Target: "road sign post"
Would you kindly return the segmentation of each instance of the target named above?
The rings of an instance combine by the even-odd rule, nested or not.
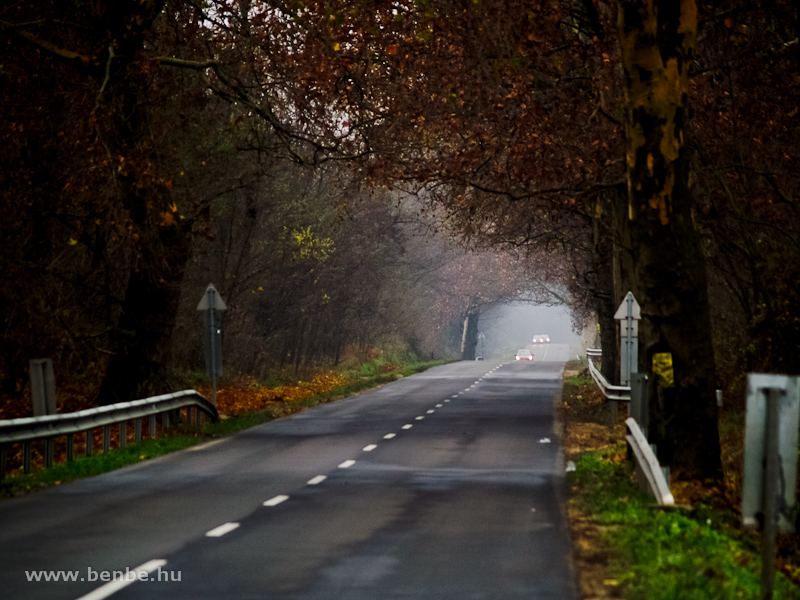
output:
[[[204,312],[204,350],[206,370],[206,375],[212,379],[212,402],[215,407],[217,403],[217,391],[216,386],[217,378],[222,375],[221,316],[221,312],[228,308],[213,284],[209,284],[197,306],[197,311]]]

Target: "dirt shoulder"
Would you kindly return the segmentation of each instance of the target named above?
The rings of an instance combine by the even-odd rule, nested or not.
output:
[[[569,369],[570,364],[564,372],[564,383],[556,411],[558,428],[561,435],[567,465],[580,453],[612,447],[624,436],[623,428],[618,425],[611,427],[611,416],[600,394],[579,370]],[[575,566],[578,574],[581,593],[583,600],[621,600],[617,583],[610,574],[609,563],[611,557],[607,545],[602,536],[602,526],[588,514],[580,509],[572,491],[568,489],[567,507],[573,547]]]

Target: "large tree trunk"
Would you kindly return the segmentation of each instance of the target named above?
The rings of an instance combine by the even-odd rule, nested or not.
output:
[[[159,279],[154,279],[151,272],[143,269],[131,274],[122,306],[122,314],[114,333],[115,354],[109,362],[98,400],[98,404],[108,404],[173,391],[165,388],[169,382],[165,371],[168,348],[176,321],[181,280],[188,257],[188,246],[183,239],[173,245],[168,268],[161,268]],[[155,259],[146,251],[143,255],[143,262],[149,262]],[[161,255],[157,259],[164,261],[165,257]]]
[[[163,0],[148,0],[134,5],[121,7],[108,2],[104,10],[120,58],[107,73],[106,90],[98,97],[98,108],[107,113],[110,125],[106,138],[115,155],[125,160],[131,172],[127,173],[120,161],[118,186],[122,204],[129,217],[134,239],[140,242],[131,255],[125,296],[121,303],[121,316],[112,335],[115,352],[109,363],[98,397],[98,404],[107,404],[167,392],[166,358],[177,315],[180,288],[189,255],[189,240],[180,223],[171,217],[169,189],[146,174],[141,166],[149,163],[158,164],[158,152],[152,145],[151,125],[148,120],[147,105],[142,96],[147,83],[135,60],[143,45],[144,34],[158,16],[164,4]]]
[[[626,112],[629,215],[634,263],[635,295],[641,305],[640,342],[640,371],[651,374],[651,434],[658,445],[659,457],[670,465],[678,476],[697,478],[719,478],[721,470],[715,395],[715,368],[711,337],[704,254],[693,217],[688,157],[684,142],[689,69],[694,52],[697,23],[697,9],[695,0],[619,0],[619,24],[626,83]]]

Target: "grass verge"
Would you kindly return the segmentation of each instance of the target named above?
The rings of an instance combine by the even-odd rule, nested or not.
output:
[[[200,443],[232,434],[239,431],[316,406],[338,400],[428,369],[445,363],[447,361],[411,362],[396,364],[391,367],[364,369],[372,375],[361,375],[322,393],[306,396],[298,400],[272,402],[265,408],[244,413],[200,426],[180,425],[169,431],[167,435],[153,439],[143,439],[140,443],[129,444],[124,448],[116,448],[107,453],[99,453],[89,457],[79,456],[71,462],[58,463],[49,468],[42,468],[25,475],[18,471],[0,481],[0,498],[9,498],[34,492],[81,478],[101,474],[126,466],[181,450]]]
[[[624,463],[625,447],[585,453],[575,458],[576,471],[569,476],[570,494],[583,514],[590,515],[601,535],[608,553],[608,575],[602,582],[623,598],[632,600],[715,600],[756,599],[760,597],[760,560],[757,546],[751,536],[744,536],[733,525],[729,514],[703,506],[686,509],[664,509],[653,505],[652,500],[640,494],[631,481],[631,466]],[[774,599],[800,599],[800,589],[781,574],[777,572]]]
[[[760,561],[758,535],[740,527],[738,513],[729,506],[694,501],[692,505],[668,509],[656,506],[650,498],[641,494],[633,480],[632,467],[627,461],[622,427],[612,426],[591,384],[584,384],[568,363],[562,395],[565,426],[565,453],[575,465],[575,471],[568,474],[569,511],[576,562],[584,598],[640,600],[724,600],[760,598]],[[783,573],[777,572],[774,599],[800,600],[800,587]],[[796,564],[783,565],[781,569],[790,576],[800,575]]]

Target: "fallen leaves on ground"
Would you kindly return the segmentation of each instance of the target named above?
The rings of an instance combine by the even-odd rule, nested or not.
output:
[[[271,387],[260,386],[254,381],[243,380],[234,384],[223,386],[217,392],[217,408],[220,414],[234,416],[256,410],[262,410],[275,403],[290,403],[297,402],[310,396],[326,393],[335,388],[347,384],[349,380],[334,372],[325,372],[313,375],[310,381],[301,381],[294,385]],[[211,399],[212,391],[209,385],[200,386],[198,391],[207,398]]]

